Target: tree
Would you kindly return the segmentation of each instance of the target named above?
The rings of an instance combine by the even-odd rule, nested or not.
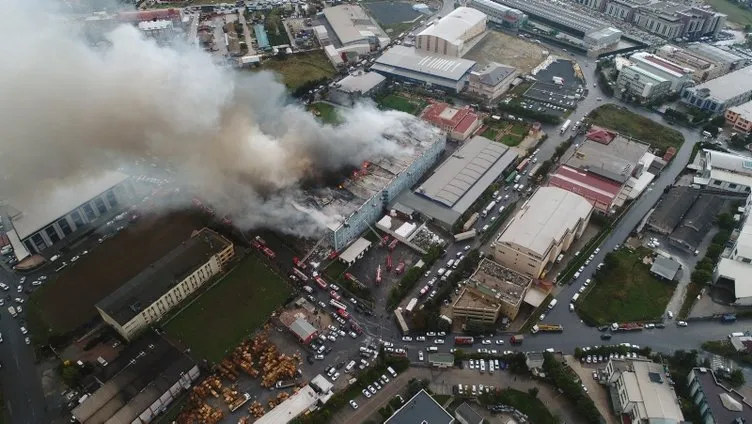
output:
[[[702,269],[697,269],[691,273],[691,281],[696,284],[706,284],[712,280],[712,272]]]
[[[745,378],[743,373],[741,369],[737,368],[730,373],[729,383],[730,382],[732,386],[736,388],[741,386],[745,384]]]
[[[710,258],[713,262],[717,261],[718,258],[723,251],[724,250],[724,246],[716,243],[711,243],[706,252],[706,257]]]
[[[727,213],[720,213],[716,218],[716,223],[718,227],[724,230],[731,231],[735,226],[735,222],[731,214]]]
[[[533,397],[536,398],[537,398],[539,391],[540,390],[536,387],[532,387],[528,390],[528,394]],[[742,377],[743,379],[743,376]]]

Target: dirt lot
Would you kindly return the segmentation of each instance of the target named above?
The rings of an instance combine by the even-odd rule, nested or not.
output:
[[[494,31],[489,31],[485,38],[472,48],[464,58],[476,61],[480,64],[485,65],[492,61],[516,67],[520,74],[528,73],[545,59],[544,50],[541,46],[520,38]]]
[[[63,334],[73,330],[95,317],[97,313],[94,307],[96,303],[188,238],[193,230],[203,227],[202,220],[199,216],[184,213],[158,217],[145,217],[123,230],[116,236],[91,250],[89,254],[78,260],[75,265],[63,270],[57,279],[35,293],[30,300],[30,306],[35,305],[38,309],[41,319],[54,333]]]

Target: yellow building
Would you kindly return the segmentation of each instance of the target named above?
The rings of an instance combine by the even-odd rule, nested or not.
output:
[[[561,253],[567,251],[573,242],[582,235],[590,219],[594,206],[583,197],[557,187],[540,187],[522,206],[496,241],[493,253],[495,260],[506,267],[537,279],[557,257]]]
[[[223,271],[226,265],[234,255],[234,247],[231,241],[207,228],[195,232],[191,237],[158,261],[151,265],[101,301],[95,305],[103,320],[113,327],[128,342],[150,325],[156,322],[213,277]]]
[[[752,131],[752,101],[740,105],[729,108],[725,113],[726,123],[734,128],[732,130],[748,134]]]

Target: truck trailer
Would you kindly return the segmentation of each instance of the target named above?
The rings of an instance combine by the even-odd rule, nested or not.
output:
[[[467,240],[473,238],[477,236],[477,232],[476,228],[471,230],[460,233],[454,235],[455,242],[459,242],[465,240]]]

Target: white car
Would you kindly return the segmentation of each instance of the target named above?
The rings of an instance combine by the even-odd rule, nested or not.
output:
[[[42,282],[38,280],[36,280],[32,282],[32,286],[41,286],[42,284]]]
[[[372,396],[370,392],[366,389],[363,389],[362,392],[366,398],[370,398]]]
[[[20,329],[21,333],[25,335],[26,333],[27,335],[28,331],[24,326],[21,326]]]
[[[45,275],[43,275],[37,278],[39,279],[37,280],[41,281],[45,281],[47,278],[47,276]]]
[[[585,286],[587,287],[591,282],[591,279],[589,278],[585,280],[584,285]]]
[[[374,385],[370,385],[368,386],[367,387],[368,391],[372,393],[370,394],[376,394],[376,389],[372,386]]]
[[[417,341],[425,342],[426,341],[426,337],[424,336],[418,336],[414,339]]]
[[[495,341],[495,344],[498,345],[503,345],[504,343],[504,341],[500,339],[499,339]]]
[[[423,351],[418,351],[418,360],[420,361],[424,361],[424,356]]]
[[[331,377],[332,381],[336,381],[340,376],[340,373],[339,372],[335,372],[333,376]]]
[[[435,337],[436,335],[436,333],[434,332],[428,332],[427,331],[426,336],[431,337]]]
[[[437,339],[433,341],[435,342],[433,343],[438,344],[444,344],[444,340],[442,339]]]
[[[358,405],[354,400],[350,400],[349,402],[351,407],[354,409],[358,409]]]
[[[30,345],[30,338],[28,337],[25,338],[25,343],[28,345]]]
[[[403,336],[401,341],[410,342],[412,341],[412,337],[408,336]]]
[[[21,298],[18,297],[14,298],[15,302],[19,304],[23,304],[24,302],[25,301]]]
[[[81,257],[77,255],[71,258],[71,262],[75,262],[76,261]]]
[[[17,288],[17,292],[20,293],[24,290],[23,289],[22,285],[18,285]]]
[[[23,309],[19,304],[16,308],[18,314],[19,314],[23,313]]]
[[[689,324],[685,321],[677,321],[677,326],[683,327],[687,327],[688,325]]]
[[[471,250],[470,249],[470,245],[466,245],[463,249],[465,251]]]

